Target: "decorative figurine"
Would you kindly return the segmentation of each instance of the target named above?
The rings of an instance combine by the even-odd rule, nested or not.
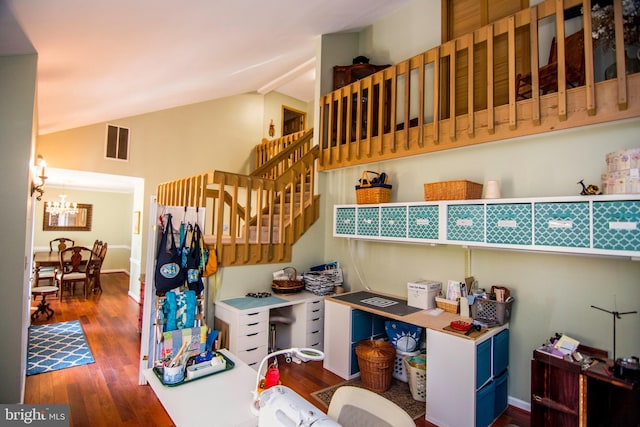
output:
[[[585,185],[583,181],[585,180],[581,180],[576,184],[580,184],[582,187],[581,195],[598,195],[602,194],[600,191],[599,187],[596,185],[590,184],[592,185],[585,186]]]

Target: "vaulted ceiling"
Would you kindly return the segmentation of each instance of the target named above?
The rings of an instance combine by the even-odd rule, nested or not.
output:
[[[190,0],[186,1],[164,0],[0,0],[0,55],[13,55],[38,52],[37,98],[39,133],[44,134],[85,125],[243,93],[277,91],[304,101],[313,100],[316,43],[319,35],[361,29],[405,4],[409,0],[232,0]]]

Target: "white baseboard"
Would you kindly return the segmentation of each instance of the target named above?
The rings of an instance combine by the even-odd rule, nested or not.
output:
[[[531,404],[528,402],[509,396],[508,399],[508,404],[517,408],[524,410],[528,412],[531,412]]]
[[[138,303],[140,303],[140,300],[138,295],[134,295],[130,290],[128,293],[128,296]]]

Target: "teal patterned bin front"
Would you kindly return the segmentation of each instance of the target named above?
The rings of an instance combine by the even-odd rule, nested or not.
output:
[[[532,241],[532,209],[530,203],[522,203],[518,204],[488,204],[486,207],[486,231],[487,235],[486,239],[487,243],[519,245],[531,245]]]
[[[408,237],[414,239],[438,240],[439,236],[439,205],[427,205],[425,206],[408,206]]]
[[[376,237],[379,236],[379,213],[380,211],[378,207],[368,207],[364,208],[357,208],[357,227],[356,232],[358,236]]]
[[[334,231],[335,235],[355,236],[356,216],[356,207],[338,207],[335,212],[335,216]]]
[[[619,250],[640,251],[640,201],[615,201],[593,202],[593,212],[594,248],[602,249]]]
[[[386,237],[406,238],[407,232],[407,208],[404,206],[389,206],[391,207],[381,206],[380,235]]]
[[[484,242],[484,205],[449,205],[447,212],[447,240],[479,242]]]
[[[536,203],[535,206],[534,222],[535,226],[535,245],[544,246],[571,247],[576,248],[588,248],[590,243],[589,206],[588,202],[554,202],[552,203]]]

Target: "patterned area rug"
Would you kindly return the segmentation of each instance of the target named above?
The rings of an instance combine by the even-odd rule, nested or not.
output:
[[[81,324],[77,321],[31,326],[29,330],[29,336],[27,362],[27,375],[32,375],[96,362],[95,361],[86,341]]]
[[[395,403],[402,408],[414,419],[425,415],[426,402],[414,400],[408,384],[393,377],[390,389],[379,394]],[[339,387],[348,385],[364,388],[359,377],[341,383],[312,393],[310,394],[326,408],[327,408],[334,393]]]

